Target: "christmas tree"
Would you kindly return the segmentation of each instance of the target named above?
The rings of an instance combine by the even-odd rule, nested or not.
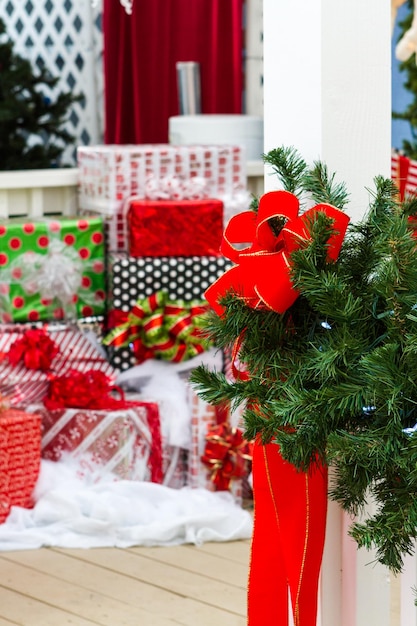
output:
[[[271,310],[261,298],[256,304],[245,296],[235,281],[233,288],[216,296],[215,309],[206,319],[206,331],[217,345],[237,355],[237,378],[231,382],[223,374],[200,367],[193,373],[192,380],[199,394],[213,404],[229,401],[234,408],[243,403],[246,438],[279,443],[282,456],[302,471],[319,461],[334,467],[330,496],[355,517],[372,498],[376,505],[376,513],[351,525],[350,532],[359,546],[375,547],[378,560],[396,572],[401,571],[404,555],[413,552],[417,528],[417,251],[413,216],[417,214],[417,198],[412,197],[400,203],[394,182],[378,175],[374,180],[372,200],[362,221],[349,225],[338,255],[331,255],[331,240],[338,236],[336,221],[319,206],[305,222],[308,233],[294,242],[290,236],[295,222],[285,217],[279,203],[289,197],[284,191],[261,197],[277,198],[276,216],[268,221],[269,237],[262,231],[263,244],[268,241],[267,262],[283,254],[288,261],[293,299],[284,311]],[[329,173],[325,164],[317,162],[310,169],[294,148],[280,147],[264,156],[264,160],[272,166],[284,189],[303,203],[307,199],[344,209],[348,201],[346,186]],[[280,296],[286,278],[273,271],[265,271],[270,295]],[[248,263],[252,256],[240,248],[238,263]],[[254,274],[250,280],[264,280],[262,276]],[[212,285],[211,300],[218,286]],[[262,235],[258,223],[257,238]]]
[[[73,103],[82,100],[82,95],[75,95],[70,92],[58,94],[54,102],[50,97],[51,90],[55,87],[59,79],[54,77],[43,67],[34,75],[30,62],[13,52],[13,43],[7,38],[4,22],[0,20],[0,170],[34,169],[55,167],[60,165],[61,156],[66,146],[72,143],[75,138],[64,128],[69,108]]]

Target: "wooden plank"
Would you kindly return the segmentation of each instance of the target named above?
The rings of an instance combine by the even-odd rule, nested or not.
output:
[[[109,598],[101,593],[91,591],[37,571],[34,576],[34,570],[2,557],[0,561],[0,579],[4,587],[26,595],[33,599],[52,604],[57,608],[79,617],[104,626],[136,626],[141,623],[147,626],[173,626],[174,622],[170,619],[155,615],[143,609]]]
[[[92,550],[71,550],[71,554],[79,558],[135,578],[172,592],[236,614],[241,616],[245,615],[246,597],[245,590],[196,574],[162,563],[146,558],[137,553],[133,553],[127,550],[113,549],[109,558],[109,550],[99,548]]]
[[[49,604],[38,601],[30,597],[18,593],[0,586],[0,614],[7,624],[17,624],[21,626],[92,626],[98,622],[83,619],[82,617],[60,610]]]
[[[197,548],[203,552],[205,552],[248,566],[249,562],[251,540],[239,540],[239,541],[227,542],[219,542],[205,543]]]
[[[143,607],[150,612],[175,620],[175,622],[189,626],[212,626],[213,622],[220,626],[244,626],[246,622],[243,618],[216,608],[162,589],[105,568],[101,568],[95,564],[79,560],[73,557],[70,551],[63,552],[56,550],[42,550],[8,553],[3,557],[55,577],[80,586],[137,607]],[[113,551],[108,550],[108,558],[112,559]]]
[[[136,552],[147,558],[172,565],[178,568],[189,571],[245,589],[247,585],[248,573],[248,569],[247,564],[244,565],[224,558],[218,555],[214,555],[203,551],[194,546],[171,546],[173,547],[129,548],[129,551]],[[249,559],[249,548],[244,547],[247,554],[247,559]]]
[[[18,624],[18,622],[12,621],[14,622],[1,618],[0,616],[0,626],[14,626]]]

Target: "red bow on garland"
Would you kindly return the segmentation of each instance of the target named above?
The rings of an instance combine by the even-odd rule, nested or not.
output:
[[[210,468],[211,478],[218,492],[228,490],[232,479],[242,477],[247,473],[248,463],[252,458],[251,445],[244,439],[242,430],[233,427],[226,423],[210,426],[206,438],[206,444],[204,454],[201,458],[202,462]]]
[[[328,260],[336,260],[338,256],[349,221],[349,217],[337,208],[327,204],[318,204],[299,216],[299,202],[296,196],[286,191],[272,191],[261,196],[258,212],[247,211],[232,217],[225,229],[221,246],[221,252],[236,264],[211,285],[205,293],[205,297],[216,312],[221,315],[225,312],[218,300],[232,290],[252,308],[266,308],[282,314],[294,303],[300,293],[292,285],[290,254],[311,240],[311,222],[319,212],[323,212],[334,221],[334,233],[328,238]],[[274,234],[270,224],[272,218],[286,220],[278,235]],[[240,244],[250,242],[249,247],[237,249],[233,244]]]

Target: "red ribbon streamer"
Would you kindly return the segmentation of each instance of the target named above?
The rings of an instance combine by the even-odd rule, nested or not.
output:
[[[221,246],[221,252],[236,264],[211,285],[205,293],[206,298],[214,310],[221,316],[224,312],[224,308],[218,301],[229,292],[233,292],[245,301],[248,306],[255,308],[266,308],[282,314],[296,301],[299,293],[293,286],[291,276],[291,253],[311,241],[311,221],[315,219],[318,212],[323,212],[334,221],[334,233],[328,238],[327,248],[328,261],[335,261],[338,256],[349,221],[349,217],[337,208],[327,204],[318,204],[299,216],[299,201],[295,195],[286,191],[273,191],[261,196],[258,213],[247,211],[231,218],[225,230]],[[276,236],[272,230],[270,221],[272,218],[285,219],[286,223]],[[244,243],[249,243],[249,247],[241,248]]]
[[[207,433],[205,451],[200,460],[210,468],[211,478],[218,492],[228,490],[232,479],[242,477],[247,473],[248,463],[252,458],[251,445],[244,439],[242,431],[237,428],[232,428],[228,423],[223,423],[210,426]]]

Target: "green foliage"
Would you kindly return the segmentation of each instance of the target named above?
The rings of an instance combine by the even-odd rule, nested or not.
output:
[[[64,127],[68,111],[73,103],[82,100],[82,95],[75,95],[70,92],[60,93],[53,102],[48,96],[59,80],[51,76],[45,68],[41,68],[37,75],[34,74],[30,62],[13,52],[13,44],[7,37],[4,22],[0,20],[0,170],[34,169],[60,166],[60,158],[65,147],[73,142],[74,138]]]
[[[394,119],[406,120],[409,124],[412,137],[411,141],[407,140],[403,140],[401,147],[405,155],[414,160],[417,160],[417,67],[415,54],[411,54],[409,59],[400,63],[399,67],[400,71],[406,73],[406,79],[403,87],[413,95],[413,99],[408,105],[403,112],[398,112],[394,111],[392,115]],[[407,3],[410,12],[403,21],[399,23],[401,30],[399,37],[401,39],[405,32],[410,29],[413,17],[414,4],[412,0],[408,0]]]
[[[360,546],[376,546],[378,559],[396,572],[401,569],[403,556],[411,551],[417,532],[417,435],[412,433],[417,419],[417,247],[409,219],[416,211],[416,200],[399,203],[397,190],[391,180],[378,176],[374,181],[371,203],[361,223],[350,225],[337,262],[326,262],[326,242],[334,230],[331,222],[322,212],[310,226],[312,241],[291,254],[292,280],[301,295],[284,314],[247,307],[236,294],[230,293],[223,300],[226,311],[222,318],[212,313],[207,319],[207,331],[218,346],[229,349],[240,340],[239,360],[246,365],[250,380],[230,382],[222,375],[198,368],[193,375],[194,384],[202,397],[211,402],[231,401],[234,406],[246,401],[245,421],[246,435],[250,440],[257,436],[280,445],[283,457],[298,467],[305,469],[318,458],[334,467],[331,495],[349,514],[358,515],[370,499],[375,503],[376,513],[354,524],[350,532]],[[273,165],[288,190],[297,189],[300,197],[313,190],[315,202],[338,202],[340,208],[346,204],[347,194],[343,185],[336,184],[324,165],[319,163],[308,169],[294,150],[279,148],[264,158]]]

